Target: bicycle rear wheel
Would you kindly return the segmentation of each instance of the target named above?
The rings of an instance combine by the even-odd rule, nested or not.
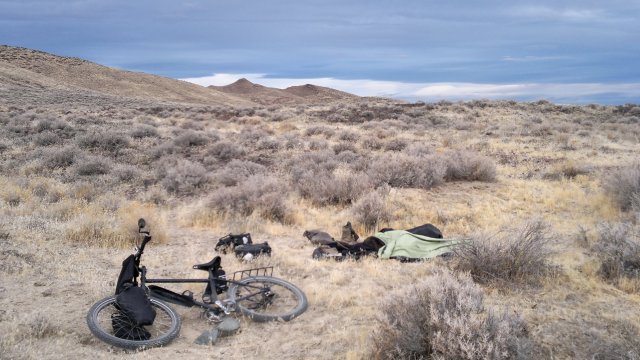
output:
[[[180,317],[175,310],[166,304],[154,298],[150,299],[153,307],[156,312],[156,317],[152,325],[148,326],[137,326],[134,324],[115,307],[116,301],[116,296],[110,296],[99,301],[92,306],[89,311],[86,318],[89,328],[93,334],[101,340],[111,345],[128,349],[139,349],[155,347],[164,345],[168,343],[178,336],[181,323]]]
[[[243,279],[235,283],[231,284],[227,292],[229,299],[233,301],[239,311],[253,320],[258,322],[273,321],[289,321],[303,313],[308,308],[308,302],[304,293],[296,286],[284,280],[278,278],[262,276],[256,276]]]

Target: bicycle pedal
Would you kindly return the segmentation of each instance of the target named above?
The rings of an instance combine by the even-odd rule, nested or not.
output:
[[[219,323],[223,321],[226,314],[222,313],[216,313],[216,311],[212,310],[205,310],[203,315],[207,320],[215,323]]]

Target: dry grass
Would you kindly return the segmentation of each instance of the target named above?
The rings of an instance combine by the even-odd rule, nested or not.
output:
[[[90,303],[111,292],[120,263],[136,238],[135,220],[146,217],[155,236],[144,263],[161,276],[196,276],[190,265],[211,259],[216,238],[228,233],[250,231],[257,242],[268,241],[275,251],[271,259],[260,260],[276,267],[276,274],[300,286],[310,298],[309,312],[289,324],[258,324],[242,320],[243,332],[216,344],[216,350],[228,358],[367,359],[372,351],[369,335],[377,329],[382,297],[431,274],[441,260],[408,265],[371,259],[337,264],[311,260],[312,247],[300,236],[305,229],[322,228],[337,237],[345,221],[351,221],[360,235],[367,236],[380,227],[406,228],[426,223],[436,224],[448,238],[468,238],[481,233],[496,234],[507,225],[525,224],[531,218],[542,218],[558,237],[549,247],[541,246],[548,238],[516,234],[490,251],[475,243],[487,255],[473,258],[476,279],[485,282],[480,289],[453,273],[439,284],[484,293],[484,308],[493,310],[495,324],[514,323],[498,314],[518,312],[529,329],[529,339],[540,352],[532,358],[638,358],[640,318],[637,278],[621,275],[615,282],[600,276],[601,254],[598,225],[602,222],[634,222],[634,178],[640,135],[633,106],[566,106],[547,103],[491,102],[408,104],[380,99],[351,99],[329,105],[233,107],[169,103],[119,97],[45,92],[14,93],[0,103],[0,261],[0,332],[0,358],[86,358],[207,357],[212,349],[192,346],[193,339],[208,326],[194,309],[180,309],[185,320],[181,337],[165,348],[130,354],[112,349],[94,339],[82,321]],[[491,312],[479,312],[472,325],[458,328],[464,332],[486,323]],[[249,265],[227,256],[222,263],[231,272]],[[504,345],[501,325],[483,332]],[[535,287],[498,286],[513,282],[539,284]],[[542,276],[549,268],[562,270],[554,277]],[[575,241],[578,225],[584,229],[584,240]]]

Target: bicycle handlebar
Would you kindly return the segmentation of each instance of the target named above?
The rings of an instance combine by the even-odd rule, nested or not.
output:
[[[136,265],[140,266],[139,265],[140,258],[144,251],[144,249],[146,245],[152,238],[148,231],[144,231],[146,232],[140,232],[145,234],[142,242],[136,254],[135,255]]]

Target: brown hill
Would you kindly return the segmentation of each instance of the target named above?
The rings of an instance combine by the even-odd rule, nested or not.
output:
[[[272,88],[253,83],[246,79],[242,78],[231,84],[223,86],[209,86],[210,89],[248,99],[254,102],[265,105],[278,104],[293,104],[305,102],[304,98],[298,96],[276,88]]]
[[[330,88],[309,84],[298,86],[292,86],[285,89],[284,91],[294,95],[299,96],[305,98],[310,98],[314,99],[318,101],[327,101],[348,99],[353,98],[357,98],[357,96],[349,93]]]
[[[283,90],[269,87],[254,83],[244,78],[242,78],[231,84],[224,86],[209,86],[209,88],[231,94],[246,98],[254,102],[267,105],[270,104],[315,104],[336,101],[353,98],[357,98],[357,96],[344,92],[329,88],[309,84],[298,86],[293,86]]]
[[[68,92],[87,92],[97,97],[101,94],[118,97],[146,99],[173,102],[220,105],[253,105],[249,101],[231,94],[217,91],[183,81],[147,74],[115,69],[77,58],[58,56],[43,52],[29,49],[6,46],[0,46],[0,93],[22,93],[26,90],[43,90],[47,89]]]

